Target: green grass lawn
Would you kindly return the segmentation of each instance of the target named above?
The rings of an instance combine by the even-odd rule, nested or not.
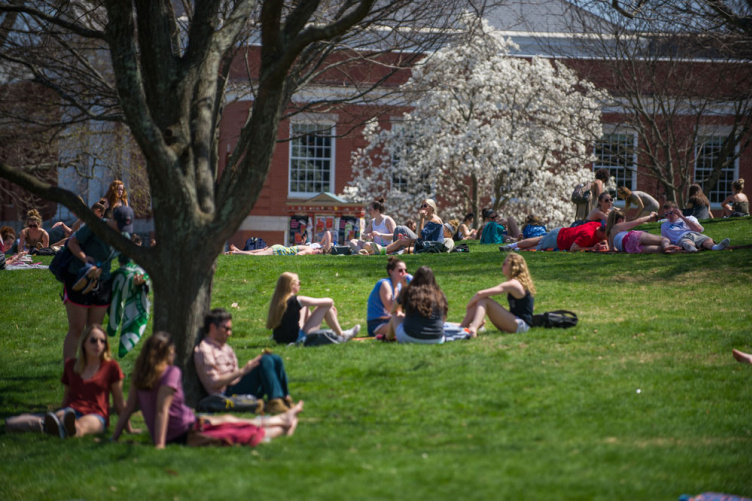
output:
[[[570,330],[534,329],[523,335],[501,334],[492,329],[476,340],[436,346],[400,345],[369,341],[317,348],[273,347],[286,361],[293,397],[307,401],[302,421],[295,436],[252,448],[194,449],[172,446],[161,452],[150,447],[148,435],[127,436],[118,444],[95,438],[62,441],[45,435],[0,435],[0,499],[323,499],[674,500],[681,494],[713,491],[752,496],[752,366],[739,364],[731,358],[731,347],[752,351],[752,247],[730,251],[664,256],[524,252],[537,287],[536,312],[566,308],[579,313],[580,325]],[[267,303],[282,270],[300,274],[303,295],[334,297],[345,329],[357,322],[365,327],[365,301],[376,280],[385,276],[385,258],[352,256],[262,257],[220,256],[212,303],[234,312],[234,334],[230,342],[243,362],[271,344],[264,326]],[[0,336],[0,418],[27,411],[47,411],[59,406],[62,343],[67,326],[58,283],[48,271],[0,272],[2,332]],[[450,301],[449,320],[459,321],[473,292],[500,283],[502,255],[495,246],[471,245],[471,254],[405,256],[409,272],[424,264],[431,265]],[[733,245],[752,246],[752,219],[707,222],[706,233],[718,241],[729,235]],[[129,376],[135,354],[119,361]]]

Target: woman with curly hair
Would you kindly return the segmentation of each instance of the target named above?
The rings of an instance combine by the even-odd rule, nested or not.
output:
[[[135,363],[131,388],[126,406],[113,435],[113,440],[117,440],[122,432],[125,421],[134,412],[140,409],[156,449],[162,449],[169,444],[181,444],[190,446],[243,444],[253,446],[261,442],[283,435],[292,435],[298,423],[297,415],[302,411],[302,401],[286,412],[275,417],[257,417],[253,419],[243,419],[230,415],[214,415],[197,418],[193,411],[185,404],[181,369],[174,365],[175,349],[171,336],[164,332],[157,332],[147,339]]]
[[[27,226],[21,231],[19,244],[18,248],[19,252],[24,250],[29,251],[39,248],[45,248],[49,247],[49,235],[42,227],[42,220],[41,216],[37,210],[32,209],[27,212]]]
[[[356,336],[361,328],[359,324],[349,330],[343,330],[339,324],[337,312],[332,298],[316,298],[298,295],[301,288],[301,283],[297,274],[285,272],[279,277],[269,308],[266,328],[273,330],[273,339],[278,343],[293,343],[305,338],[310,332],[319,330],[324,320],[341,341],[346,341]]]
[[[507,280],[494,287],[477,292],[468,303],[465,317],[459,326],[466,327],[471,336],[475,337],[487,314],[493,325],[503,332],[515,333],[522,333],[527,332],[532,324],[535,288],[525,260],[520,254],[512,253],[507,256],[502,265],[502,271]],[[490,297],[506,293],[509,306],[509,311]]]
[[[411,282],[405,287],[392,308],[393,315],[391,319],[387,338],[391,340],[395,339],[401,343],[438,344],[445,343],[444,324],[448,310],[448,303],[445,295],[438,285],[430,266],[421,266],[416,272]]]
[[[129,205],[128,200],[128,195],[125,189],[123,182],[119,180],[114,180],[110,185],[104,197],[107,202],[105,217],[108,218],[112,217],[112,212],[117,207],[122,205],[127,206]]]

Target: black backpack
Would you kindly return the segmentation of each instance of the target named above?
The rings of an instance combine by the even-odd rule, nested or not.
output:
[[[533,315],[533,327],[558,328],[568,328],[576,326],[578,322],[578,319],[576,314],[570,311],[564,310],[557,310]]]
[[[258,237],[251,237],[246,240],[243,251],[263,249],[268,246],[262,238]]]
[[[73,258],[73,255],[69,249],[66,241],[66,245],[55,254],[49,265],[49,270],[59,282],[64,282],[64,278],[68,268]]]

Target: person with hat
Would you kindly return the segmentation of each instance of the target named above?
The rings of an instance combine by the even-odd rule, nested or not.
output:
[[[111,299],[111,262],[119,253],[90,230],[87,225],[83,225],[68,241],[68,247],[73,257],[65,274],[63,300],[66,310],[68,322],[68,328],[63,347],[63,359],[74,358],[80,337],[86,328],[90,325],[102,323]],[[132,233],[135,216],[132,208],[122,205],[114,208],[112,218],[105,220],[109,227],[123,233]]]

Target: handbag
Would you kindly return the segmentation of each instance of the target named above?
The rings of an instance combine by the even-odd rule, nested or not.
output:
[[[532,319],[533,323],[532,327],[557,328],[568,328],[576,326],[578,322],[578,319],[576,314],[570,311],[564,310],[556,310],[539,314],[535,314]]]
[[[427,241],[418,239],[415,244],[414,251],[415,254],[424,253],[441,253],[446,252],[446,247],[442,241]]]
[[[590,187],[590,183],[580,183],[574,190],[571,197],[571,201],[576,204],[580,204],[587,203],[592,199],[592,193]]]
[[[73,258],[73,255],[69,249],[66,241],[65,246],[55,254],[49,265],[49,270],[59,282],[64,282],[64,277]]]
[[[263,400],[259,400],[253,395],[248,394],[227,396],[218,394],[215,394],[201,399],[196,407],[196,411],[202,413],[235,412],[250,412],[258,414],[263,413]]]

